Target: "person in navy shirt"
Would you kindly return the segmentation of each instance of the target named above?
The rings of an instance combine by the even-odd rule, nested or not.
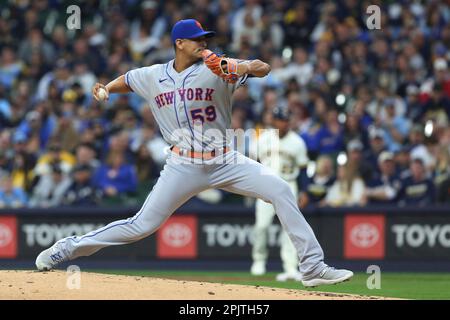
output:
[[[422,206],[429,205],[433,203],[435,198],[435,187],[433,182],[427,175],[426,170],[423,159],[418,157],[411,160],[410,169],[410,176],[409,176],[402,180],[402,186],[399,193],[399,199],[398,204],[402,206],[406,205],[409,206]]]
[[[301,209],[309,205],[317,205],[320,201],[324,199],[327,194],[329,189],[335,181],[334,169],[332,160],[330,157],[323,155],[318,158],[317,163],[317,168],[315,173],[312,177],[307,179],[307,184],[303,186],[299,189],[304,190],[300,195],[299,200],[299,205]]]
[[[368,129],[369,135],[369,139],[370,137],[369,144],[370,148],[364,152],[364,162],[372,167],[372,168],[376,169],[378,165],[378,156],[381,152],[385,150],[385,140],[384,138],[385,134],[383,130],[379,128],[375,127],[371,127]]]
[[[92,181],[92,167],[88,164],[77,164],[72,171],[73,181],[66,193],[63,202],[65,205],[72,206],[95,206],[99,204],[102,196],[102,192],[93,186]]]
[[[380,174],[370,181],[368,186],[366,189],[366,194],[369,200],[369,204],[376,204],[380,205],[387,204],[394,204],[401,186],[401,181],[396,172],[396,168],[394,158],[394,154],[387,151],[383,151],[378,158],[378,163],[380,171]]]
[[[364,147],[361,141],[355,139],[348,142],[347,147],[347,152],[348,162],[356,166],[357,170],[358,170],[359,174],[367,185],[373,179],[377,172],[377,168],[372,166],[369,162],[364,161],[364,157],[363,153]]]

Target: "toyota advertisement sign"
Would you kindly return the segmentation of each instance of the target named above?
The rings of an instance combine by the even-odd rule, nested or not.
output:
[[[251,250],[253,242],[253,231],[254,217],[248,216],[235,216],[231,217],[221,216],[211,216],[200,219],[199,234],[199,253],[201,258],[216,258],[245,259],[251,258]],[[279,255],[281,227],[274,218],[274,223],[269,226],[267,234],[267,244],[270,257],[279,259]]]
[[[446,217],[430,216],[424,219],[420,217],[411,216],[409,217],[397,217],[390,219],[388,225],[389,231],[387,239],[389,246],[389,258],[397,260],[407,258],[417,260],[425,259],[430,260],[450,260],[450,216]]]
[[[16,217],[12,216],[0,216],[0,258],[17,258],[17,221]]]
[[[47,248],[60,239],[70,236],[80,236],[97,229],[105,226],[112,221],[111,217],[85,216],[66,216],[63,215],[55,217],[35,217],[29,216],[19,219],[17,234],[18,234],[19,258],[35,258],[43,250]],[[111,246],[100,251],[96,256],[100,259],[118,258],[129,257],[138,259],[141,258],[150,258],[155,256],[155,242],[153,237],[148,238],[126,246]]]
[[[344,257],[347,259],[384,259],[385,255],[385,216],[380,214],[375,215],[359,214],[352,214],[345,217],[344,232],[345,236],[344,249]]]
[[[352,212],[322,209],[318,214],[305,214],[305,218],[311,226],[328,259],[388,261],[450,261],[450,215],[445,212],[436,213],[417,210],[412,213],[408,211]],[[207,259],[221,259],[251,260],[253,238],[254,212],[249,208],[241,214],[228,213],[224,209],[221,213],[201,212],[177,213],[171,216],[158,230],[155,234],[137,242],[128,245],[107,247],[95,255],[96,260],[127,258],[131,261],[158,259],[176,259],[180,260]],[[61,238],[76,235],[83,235],[125,217],[94,211],[90,214],[83,213],[78,215],[72,211],[69,215],[62,212],[52,215],[47,212],[20,215],[16,214],[0,215],[0,259],[34,259],[37,254]],[[269,259],[279,260],[282,228],[276,217],[267,230],[267,244],[269,252]]]
[[[191,215],[186,215],[184,216],[173,216],[169,218],[157,232],[157,258],[180,258],[193,259],[197,258],[197,216]]]

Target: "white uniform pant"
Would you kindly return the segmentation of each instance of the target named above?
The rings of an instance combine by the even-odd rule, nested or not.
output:
[[[266,263],[268,258],[268,232],[276,213],[273,205],[257,198],[255,209],[255,223],[253,233],[253,240],[252,257],[254,262],[259,262]],[[284,272],[291,273],[298,271],[298,256],[295,248],[284,229],[282,228],[280,236],[280,255],[283,265]],[[298,195],[298,188],[296,182],[290,182],[289,185],[294,196]]]

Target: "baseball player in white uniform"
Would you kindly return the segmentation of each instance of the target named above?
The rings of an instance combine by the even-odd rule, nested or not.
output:
[[[36,260],[37,270],[49,270],[61,263],[78,257],[91,255],[107,246],[128,244],[144,238],[154,233],[169,217],[179,207],[193,196],[204,190],[215,188],[262,199],[273,204],[281,223],[295,247],[299,260],[299,269],[304,287],[342,282],[354,276],[351,271],[333,268],[325,264],[323,251],[312,230],[300,212],[289,184],[274,174],[262,174],[266,171],[263,165],[229,148],[230,142],[225,131],[230,128],[233,92],[246,81],[248,76],[263,77],[270,72],[270,66],[260,60],[242,61],[221,57],[206,49],[208,37],[214,36],[214,32],[204,30],[199,22],[193,19],[179,20],[173,27],[171,34],[175,50],[175,59],[168,62],[132,70],[105,85],[97,83],[93,89],[93,96],[99,101],[104,95],[107,100],[110,93],[136,93],[147,101],[158,124],[163,137],[171,147],[168,158],[158,180],[139,211],[134,216],[127,219],[113,222],[104,227],[81,236],[73,236],[59,240],[51,247],[40,253]]]
[[[272,130],[265,130],[258,139],[255,150],[252,153],[252,157],[257,157],[262,164],[270,168],[275,173],[288,183],[294,196],[298,195],[297,179],[300,173],[300,169],[305,169],[308,161],[306,145],[300,136],[289,128],[289,112],[287,108],[277,107],[272,112]],[[267,243],[268,231],[275,215],[275,210],[272,204],[266,202],[258,198],[256,201],[255,221],[252,254],[253,262],[251,269],[251,274],[256,276],[265,274],[268,255]],[[280,236],[281,247],[280,254],[283,264],[283,273],[278,274],[276,278],[279,281],[295,280],[300,281],[302,276],[298,270],[298,258],[296,250],[284,229]],[[271,146],[274,142],[278,144],[278,156],[274,157],[271,153]]]

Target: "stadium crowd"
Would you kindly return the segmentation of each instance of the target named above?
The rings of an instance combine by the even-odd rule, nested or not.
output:
[[[272,72],[265,78],[252,78],[235,93],[232,128],[264,128],[270,125],[272,108],[279,105],[287,106],[291,113],[291,126],[305,141],[310,159],[307,182],[301,187],[300,205],[339,206],[383,204],[415,206],[450,203],[450,76],[449,72],[450,10],[444,1],[375,1],[342,0],[338,1],[191,0],[142,1],[134,0],[95,0],[79,1],[81,12],[81,29],[72,31],[66,27],[68,0],[11,0],[0,2],[0,207],[32,207],[108,205],[112,203],[137,204],[139,196],[147,194],[164,164],[166,144],[161,137],[148,105],[136,95],[112,95],[107,103],[97,103],[91,96],[91,88],[97,82],[106,83],[133,68],[168,61],[174,57],[170,34],[171,26],[180,19],[194,17],[207,29],[218,32],[209,42],[209,49],[241,59],[260,59],[271,64]],[[368,4],[381,7],[380,29],[369,29],[366,24]]]

